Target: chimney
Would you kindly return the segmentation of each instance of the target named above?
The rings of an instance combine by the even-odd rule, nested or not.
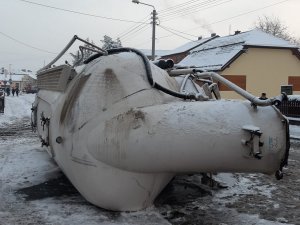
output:
[[[215,37],[216,35],[216,33],[211,33],[211,37]]]
[[[202,38],[202,36],[200,36],[199,35],[198,40],[201,40]]]
[[[234,33],[234,35],[240,34],[242,32],[238,30],[237,29]]]

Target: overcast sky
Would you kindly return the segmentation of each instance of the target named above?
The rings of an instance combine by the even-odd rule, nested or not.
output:
[[[140,4],[135,4],[130,0],[29,0],[0,0],[0,18],[1,22],[0,39],[0,67],[11,68],[13,72],[23,69],[37,70],[56,56],[75,34],[85,39],[89,38],[100,46],[104,35],[109,35],[114,39],[120,36],[123,46],[147,49],[151,49],[151,34],[150,15],[152,7]],[[293,36],[300,37],[300,0],[190,0],[143,0],[144,3],[154,5],[158,13],[159,23],[156,34],[156,49],[173,49],[191,40],[196,40],[198,36],[208,37],[212,31],[222,36],[232,33],[236,30],[246,31],[253,28],[254,23],[261,16],[277,17],[286,25]],[[64,10],[73,11],[88,14],[92,16],[69,12]],[[178,35],[171,34],[170,30]],[[105,19],[100,17],[113,18]],[[74,47],[71,51],[75,51]],[[58,8],[63,10],[53,9]]]

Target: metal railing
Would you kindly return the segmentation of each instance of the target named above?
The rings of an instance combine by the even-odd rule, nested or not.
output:
[[[265,106],[276,105],[274,106],[280,105],[281,102],[286,98],[286,94],[282,93],[281,95],[271,98],[264,100],[262,100],[246,91],[230,81],[226,79],[220,75],[214,72],[207,72],[197,68],[188,68],[186,69],[181,69],[171,70],[169,71],[169,75],[174,77],[180,75],[194,74],[197,78],[201,79],[206,78],[211,78],[215,81],[221,82],[221,83],[225,85],[233,91],[234,91],[241,96],[250,101],[253,105],[254,106]]]
[[[281,113],[284,115],[288,117],[291,117],[300,118],[300,101],[293,100],[290,100],[286,101],[282,101],[280,105],[276,107],[281,111]]]

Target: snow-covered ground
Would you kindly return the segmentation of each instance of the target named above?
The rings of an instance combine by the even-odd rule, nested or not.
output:
[[[22,94],[18,96],[19,97],[10,95],[5,97],[5,104],[6,106],[4,110],[4,114],[0,114],[0,125],[1,127],[3,123],[9,123],[13,122],[17,119],[30,118],[31,114],[31,104],[33,103],[35,96],[35,94]]]
[[[290,125],[290,136],[291,138],[300,140],[300,126],[296,125]]]
[[[227,188],[216,187],[212,188],[202,184],[200,175],[190,175],[178,176],[171,182],[157,199],[153,206],[138,212],[112,212],[96,207],[85,201],[61,172],[57,166],[50,158],[46,152],[41,149],[37,134],[31,132],[30,124],[31,104],[34,100],[34,94],[28,94],[17,97],[6,97],[5,113],[0,115],[0,225],[35,225],[39,224],[56,225],[68,224],[77,225],[85,224],[89,225],[100,224],[110,225],[143,224],[149,225],[158,224],[261,224],[300,224],[300,142],[294,140],[291,147],[289,166],[285,171],[285,178],[279,182],[272,176],[257,174],[218,174],[215,178],[223,184],[227,184]],[[300,137],[300,127],[291,125],[291,134]]]

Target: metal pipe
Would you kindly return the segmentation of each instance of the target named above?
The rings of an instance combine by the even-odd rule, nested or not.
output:
[[[192,74],[189,74],[185,76],[180,88],[180,93],[185,93],[185,90],[184,89],[186,85],[187,80],[188,80],[191,75]]]
[[[73,66],[74,67],[78,66],[82,61],[84,58],[84,52],[82,51],[86,50],[97,53],[102,55],[106,55],[108,54],[107,51],[101,49],[101,51],[97,49],[90,48],[85,46],[79,46],[79,49],[81,53],[81,55],[80,59],[77,60]],[[90,58],[91,57],[87,58],[90,59]]]
[[[283,99],[285,96],[283,94],[270,99],[262,100],[246,91],[235,84],[229,81],[220,75],[214,72],[205,72],[199,71],[196,69],[194,69],[193,72],[198,74],[195,76],[200,77],[205,77],[209,76],[213,78],[215,80],[220,82],[228,87],[251,102],[253,104],[257,106],[265,106],[276,105],[280,104]]]
[[[95,48],[107,55],[107,51],[89,42],[81,38],[76,35],[73,37],[77,37],[75,38],[80,41],[85,43],[86,44]]]
[[[213,82],[213,81],[206,79],[196,79],[199,81],[204,82],[210,84],[214,83]]]
[[[186,69],[178,69],[172,70],[168,72],[171,77],[182,75],[193,73],[194,73],[194,69],[193,68],[190,68]]]
[[[83,48],[80,48],[83,46],[79,46],[80,54],[81,52],[81,57],[74,63],[73,68],[79,65],[81,61],[82,61],[84,57]]]
[[[95,49],[84,46],[79,46],[79,48],[83,49],[81,50],[86,50],[98,53],[103,53],[101,54],[107,55],[108,54],[107,51],[104,50],[99,48]]]
[[[38,73],[43,70],[50,68],[52,64],[54,64],[58,59],[62,57],[65,53],[73,44],[76,40],[79,40],[85,43],[86,44],[91,46],[103,52],[105,53],[103,54],[107,54],[107,51],[106,51],[91,43],[90,43],[87,41],[81,38],[80,38],[76,35],[73,36],[73,37],[63,50],[49,63],[45,66],[36,72]]]
[[[168,71],[170,76],[175,76],[189,74],[191,73],[196,74],[197,78],[203,78],[210,77],[214,79],[212,80],[218,81],[225,85],[229,88],[234,91],[248,100],[253,104],[257,106],[262,106],[279,105],[286,96],[285,94],[282,94],[273,98],[265,99],[267,100],[262,100],[246,91],[235,84],[229,81],[220,75],[214,72],[204,72],[203,70],[195,68],[190,68],[186,69],[181,69]]]
[[[74,35],[73,37],[64,49],[49,63],[45,66],[36,72],[38,73],[43,70],[50,68],[52,64],[53,64],[68,50],[76,40],[78,38],[77,35]]]

